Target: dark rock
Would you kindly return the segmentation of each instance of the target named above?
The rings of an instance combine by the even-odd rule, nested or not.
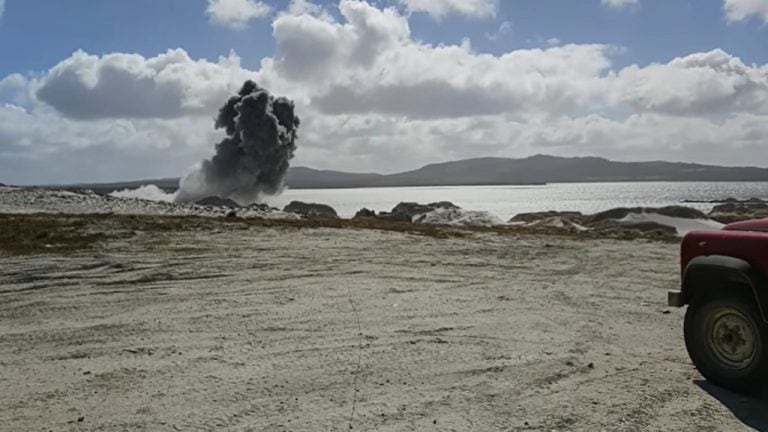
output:
[[[427,204],[427,205],[411,202],[401,202],[393,208],[391,212],[387,213],[381,212],[377,217],[384,220],[412,222],[416,216],[419,216],[433,211],[437,209],[451,209],[458,210],[461,208],[450,202],[443,201]]]
[[[753,212],[757,210],[768,210],[768,203],[760,201],[745,201],[743,202],[730,202],[714,206],[711,213],[734,213],[741,214]]]
[[[298,201],[294,201],[285,207],[283,211],[297,214],[309,218],[332,219],[338,219],[338,213],[331,207],[324,204],[310,203],[306,203]]]
[[[677,231],[676,227],[661,224],[654,222],[645,222],[641,223],[622,224],[621,229],[638,231],[646,233],[657,233],[667,235],[677,236]]]
[[[381,212],[377,214],[376,218],[382,220],[388,221],[405,222],[412,222],[413,218],[408,216],[407,214],[399,214],[393,213]]]
[[[583,222],[588,225],[593,225],[605,220],[620,220],[632,213],[638,214],[647,213],[653,213],[665,216],[690,219],[708,219],[707,215],[700,211],[692,208],[681,206],[670,206],[659,208],[644,208],[640,207],[630,208],[616,208],[588,216]]]
[[[649,208],[644,209],[649,213],[657,213],[661,215],[680,218],[693,219],[708,219],[707,215],[700,211],[689,207],[681,206],[668,206],[657,209]]]
[[[721,213],[737,213],[741,214],[749,212],[749,209],[745,206],[735,202],[729,202],[714,206],[710,213],[710,214]]]
[[[270,206],[266,204],[260,203],[253,203],[247,207],[248,209],[267,212],[270,211],[279,211],[279,209]]]
[[[392,209],[391,214],[400,214],[407,215],[411,218],[415,216],[433,211],[436,208],[430,206],[417,203],[409,202],[401,202]]]
[[[747,220],[764,218],[768,217],[768,202],[757,198],[751,198],[746,200],[741,201],[733,199],[729,199],[721,204],[714,206],[709,215],[709,217],[722,223],[729,223]]]
[[[740,200],[732,197],[728,197],[730,198],[711,200],[684,200],[681,202],[688,203],[705,203],[714,204],[737,203],[768,203],[768,200],[766,200],[754,197],[743,200]]]
[[[586,224],[593,225],[605,220],[618,220],[624,218],[631,213],[642,213],[643,209],[639,207],[634,208],[616,208],[590,215],[586,217],[585,222]]]
[[[522,213],[511,218],[509,222],[518,222],[527,223],[536,222],[545,219],[556,217],[561,217],[574,222],[577,222],[583,219],[583,214],[579,212],[570,212],[548,211],[543,212]]]
[[[197,201],[194,203],[196,204],[204,206],[220,207],[233,208],[240,208],[241,206],[236,202],[230,199],[216,196],[210,196]]]
[[[764,210],[747,213],[711,213],[710,216],[711,219],[724,224],[728,224],[736,222],[758,219],[768,218],[768,210]]]
[[[363,208],[356,213],[354,217],[355,219],[360,218],[375,218],[376,216],[376,212],[372,210],[366,209],[368,208]]]
[[[436,202],[428,204],[427,206],[432,208],[435,209],[453,209],[458,210],[462,208],[458,206],[451,202],[447,201],[439,201],[441,202]]]

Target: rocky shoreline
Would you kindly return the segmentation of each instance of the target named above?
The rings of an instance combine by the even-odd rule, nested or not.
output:
[[[718,201],[710,213],[683,206],[671,206],[659,208],[617,208],[594,214],[574,212],[546,211],[519,214],[506,221],[485,211],[465,210],[453,203],[444,201],[425,204],[408,202],[401,202],[389,211],[379,211],[363,208],[351,220],[372,221],[377,224],[386,223],[464,227],[517,227],[536,232],[557,233],[592,233],[602,236],[619,237],[634,236],[656,238],[678,237],[693,229],[718,229],[725,224],[741,220],[768,217],[768,202],[758,199],[738,200],[733,198]],[[243,206],[231,200],[218,197],[208,197],[193,203],[175,203],[132,198],[120,198],[97,194],[90,191],[53,190],[41,188],[0,186],[0,213],[20,214],[37,213],[140,215],[251,218],[274,220],[343,220],[333,208],[324,204],[294,201],[281,210],[262,204]]]

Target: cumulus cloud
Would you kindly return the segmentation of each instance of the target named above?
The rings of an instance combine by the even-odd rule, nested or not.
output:
[[[768,1],[764,0],[725,0],[724,7],[727,18],[729,22],[735,22],[742,21],[754,16],[764,22],[768,23]]]
[[[332,16],[328,10],[324,6],[313,3],[307,0],[291,0],[287,9],[282,13],[292,15],[303,15],[305,14],[322,18],[325,20],[333,20]]]
[[[14,73],[4,78],[0,79],[0,101],[4,100],[9,101],[16,105],[27,105],[29,97],[28,92],[28,88],[29,80],[24,76],[18,73]]]
[[[719,114],[723,115],[740,112],[768,114],[768,66],[759,67],[746,65],[739,59],[717,49],[706,53],[697,53],[675,59],[665,64],[654,64],[641,68],[637,66],[630,66],[619,73],[616,89],[622,100],[630,104],[638,111],[648,111],[676,115],[693,116]]]
[[[639,5],[639,0],[601,0],[602,4],[609,7],[619,9],[623,8],[632,7]]]
[[[469,45],[437,46],[417,42],[411,36],[407,18],[393,9],[379,9],[363,2],[341,0],[340,10],[345,22],[335,22],[307,15],[278,17],[273,26],[278,49],[274,65],[278,75],[303,83],[312,93],[314,107],[328,114],[355,113],[380,113],[418,118],[448,117],[489,114],[512,111],[564,111],[601,96],[603,90],[593,84],[611,64],[608,55],[616,49],[606,45],[567,45],[545,49],[518,50],[498,56],[475,53]]]
[[[191,164],[210,155],[212,143],[222,140],[209,121],[221,103],[248,78],[273,92],[296,101],[296,112],[303,120],[295,164],[332,169],[364,171],[392,171],[410,169],[426,163],[478,156],[524,156],[534,153],[601,156],[624,160],[671,159],[746,165],[762,157],[768,128],[768,65],[749,64],[722,50],[684,54],[662,62],[617,68],[612,60],[621,50],[606,44],[567,44],[539,41],[541,48],[519,49],[497,54],[476,51],[470,44],[428,44],[413,37],[407,13],[363,1],[339,0],[338,15],[307,1],[296,0],[272,20],[275,54],[262,60],[257,71],[244,68],[234,54],[214,62],[193,59],[181,49],[149,57],[120,53],[96,56],[79,51],[39,76],[12,75],[0,80],[0,173],[11,178],[32,179],[42,171],[50,181],[100,180],[179,175]],[[13,102],[11,94],[31,95],[26,103]]]
[[[31,183],[92,181],[107,181],[117,179],[131,179],[156,176],[160,173],[176,174],[182,172],[209,152],[211,143],[220,138],[220,134],[212,130],[209,119],[181,118],[172,120],[152,119],[101,119],[84,122],[64,118],[52,110],[40,109],[29,110],[9,104],[0,107],[0,174],[6,182]]]
[[[141,55],[117,53],[98,57],[79,50],[54,67],[35,83],[38,100],[53,107],[65,116],[78,119],[113,118],[173,118],[191,114],[210,114],[246,77],[247,73],[241,68],[239,58],[234,52],[214,63],[203,60],[192,60],[183,49],[175,49],[151,58],[145,58]]]
[[[5,89],[13,89],[24,88],[29,80],[21,74],[17,73],[14,73],[0,80],[0,90]]]
[[[235,29],[244,29],[251,20],[265,17],[271,13],[272,7],[262,1],[250,0],[208,0],[208,4],[206,12],[211,22],[229,27]]]
[[[485,18],[495,16],[498,6],[498,0],[400,0],[400,4],[404,6],[411,12],[424,12],[436,18],[440,19],[451,14],[456,14],[474,18]]]
[[[0,0],[0,17],[1,19],[4,13],[5,7],[5,0]]]
[[[370,66],[384,51],[402,44],[410,38],[410,29],[407,19],[399,14],[395,8],[389,8],[381,10],[367,3],[353,0],[341,0],[339,10],[347,24],[336,23],[325,16],[283,14],[273,22],[273,33],[277,46],[276,65],[280,73],[294,79],[308,79],[315,80],[319,77],[326,77],[332,68],[336,71],[342,67],[354,69]]]

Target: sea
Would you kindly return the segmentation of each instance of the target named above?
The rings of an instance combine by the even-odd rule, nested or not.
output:
[[[343,217],[350,217],[363,207],[377,211],[389,211],[400,202],[412,202],[427,203],[439,201],[450,201],[464,209],[486,211],[506,220],[519,213],[534,212],[549,210],[566,211],[577,211],[587,214],[594,213],[618,207],[660,207],[670,205],[685,205],[707,212],[715,205],[706,201],[720,200],[731,197],[741,199],[755,198],[768,199],[768,182],[623,182],[619,183],[557,183],[538,186],[479,186],[433,187],[362,188],[342,189],[286,189],[281,195],[264,198],[268,204],[281,208],[294,200],[331,205]],[[700,201],[694,203],[684,201]]]

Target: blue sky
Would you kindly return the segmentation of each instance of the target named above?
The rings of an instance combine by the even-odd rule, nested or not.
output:
[[[655,0],[644,2],[641,6],[617,9],[606,7],[598,0],[508,0],[501,2],[496,17],[473,19],[453,15],[439,21],[424,13],[414,15],[411,21],[413,33],[419,39],[433,43],[460,43],[463,38],[469,37],[478,50],[496,53],[539,45],[553,37],[567,43],[607,43],[626,48],[626,53],[616,59],[618,65],[664,62],[683,53],[721,48],[749,63],[768,64],[768,25],[755,18],[745,23],[729,23],[724,15],[722,0]],[[170,48],[182,47],[194,58],[215,59],[233,49],[242,56],[244,66],[256,67],[261,59],[275,51],[270,20],[257,20],[245,30],[237,31],[210,24],[205,14],[206,0],[135,0],[129,1],[57,0],[7,0],[6,11],[0,25],[0,76],[18,72],[45,71],[79,48],[90,53],[131,52],[151,56]],[[511,23],[511,30],[496,40],[489,40],[486,36],[497,32],[504,21]],[[286,1],[271,1],[277,10]],[[335,1],[316,2],[333,6]]]
[[[217,105],[246,78],[254,79],[295,100],[305,122],[296,163],[324,168],[392,172],[430,162],[485,155],[517,157],[533,154],[594,155],[626,160],[667,159],[768,166],[768,158],[762,159],[766,130],[760,127],[768,113],[768,0],[409,0],[365,1],[147,0],[117,1],[69,0],[5,0],[0,26],[0,109],[0,181],[35,182],[34,172],[43,172],[46,181],[110,180],[115,177],[172,176],[211,153],[217,135],[209,121]],[[178,109],[160,113],[153,106],[140,113],[109,105],[109,85],[156,93],[136,96],[135,104],[152,102],[169,78],[180,97]],[[52,124],[72,135],[70,140],[53,133],[23,134],[20,123],[37,130]],[[450,108],[431,106],[428,99],[437,92],[446,91],[438,100]],[[72,111],[77,103],[96,108],[92,114]],[[173,63],[162,71],[150,65],[157,61]],[[732,141],[730,150],[719,149],[717,140]],[[254,11],[252,19],[237,21],[244,11]],[[100,163],[83,163],[85,153]],[[94,130],[110,131],[109,139]],[[321,52],[334,63],[314,55]]]

